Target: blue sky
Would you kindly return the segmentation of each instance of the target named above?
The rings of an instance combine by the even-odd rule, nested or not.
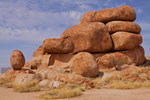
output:
[[[137,16],[135,23],[139,24],[142,28],[143,43],[142,45],[145,49],[146,55],[150,55],[150,14],[149,12],[150,8],[149,3],[150,5],[150,0],[0,0],[0,67],[5,67],[9,66],[11,52],[16,49],[17,49],[21,50],[24,54],[26,59],[26,61],[30,59],[34,50],[39,46],[41,45],[43,40],[46,38],[55,38],[59,37],[64,30],[74,25],[79,23],[81,17],[85,12],[93,10],[97,10],[97,11],[102,9],[109,8],[117,7],[123,5],[130,5],[136,10]]]

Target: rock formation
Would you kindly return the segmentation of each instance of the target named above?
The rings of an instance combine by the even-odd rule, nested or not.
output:
[[[22,79],[18,79],[22,76],[17,76],[17,73],[25,74],[27,75],[22,75],[25,80],[24,76],[31,77],[30,80],[34,79],[34,76],[39,76],[38,80],[43,80],[40,82],[40,86],[43,86],[43,84],[49,84],[49,87],[53,86],[57,87],[61,82],[71,83],[75,83],[80,84],[86,82],[87,84],[91,84],[87,77],[95,77],[99,75],[99,70],[110,69],[112,68],[123,69],[122,65],[126,64],[131,65],[140,65],[144,63],[145,59],[144,48],[139,45],[142,43],[141,27],[137,24],[133,22],[136,18],[136,14],[133,8],[129,6],[120,6],[122,7],[101,10],[99,11],[91,11],[84,14],[81,19],[79,24],[73,26],[65,30],[62,34],[59,39],[53,39],[49,38],[44,40],[42,45],[34,52],[32,57],[24,66],[25,60],[23,54],[18,50],[14,51],[11,56],[11,65],[14,70],[8,71],[5,75],[9,74],[13,76],[13,80],[16,76],[15,84],[21,84]],[[20,72],[16,71],[16,69],[21,69],[22,67],[29,70],[20,70]]]

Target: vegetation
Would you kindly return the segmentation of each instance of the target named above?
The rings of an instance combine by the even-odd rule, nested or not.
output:
[[[72,84],[67,84],[65,85],[61,85],[60,87],[53,89],[50,90],[50,91],[40,95],[39,98],[46,99],[60,99],[74,97],[82,95],[82,92],[85,90],[78,85]]]
[[[25,84],[19,85],[13,85],[13,90],[16,92],[22,92],[20,93],[25,92],[29,92],[40,91],[40,87],[38,83],[39,83],[39,80],[32,80],[32,81],[24,83]]]

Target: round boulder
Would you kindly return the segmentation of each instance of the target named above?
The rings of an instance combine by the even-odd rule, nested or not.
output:
[[[110,34],[112,34],[119,31],[122,31],[134,33],[140,33],[141,31],[141,27],[137,24],[132,22],[126,21],[112,21],[106,24],[106,25]]]
[[[75,73],[79,75],[81,75],[85,77],[94,77],[98,74],[99,70],[99,66],[98,68],[96,61],[94,59],[93,55],[89,54],[91,53],[83,52],[81,52],[77,54],[73,57],[69,63],[70,65],[70,69],[71,73]]]
[[[11,55],[10,60],[11,67],[16,70],[20,70],[24,65],[25,63],[25,59],[23,53],[19,50],[14,50]]]

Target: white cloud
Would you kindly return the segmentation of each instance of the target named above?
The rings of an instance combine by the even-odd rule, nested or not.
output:
[[[140,14],[143,12],[143,9],[139,8],[135,10],[137,11],[136,12]]]

